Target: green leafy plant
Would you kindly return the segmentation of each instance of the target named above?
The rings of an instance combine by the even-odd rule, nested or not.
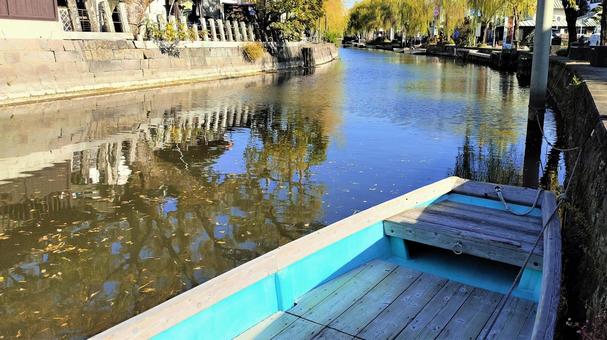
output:
[[[246,59],[250,62],[254,62],[262,58],[266,52],[265,48],[262,43],[256,42],[251,42],[253,43],[248,43],[243,46],[243,52],[245,59]]]

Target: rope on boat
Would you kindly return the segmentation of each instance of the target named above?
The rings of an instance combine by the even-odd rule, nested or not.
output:
[[[563,203],[568,200],[568,193],[572,182],[581,159],[582,153],[588,141],[595,134],[596,126],[602,122],[599,120],[588,136],[584,141],[581,146],[568,149],[560,149],[555,147],[546,140],[543,130],[541,130],[543,138],[547,141],[549,145],[562,152],[578,150],[578,154],[571,174],[562,194],[557,197],[558,203],[548,219],[544,222],[541,230],[536,239],[532,248],[529,252],[522,266],[518,272],[506,295],[502,296],[498,305],[500,307],[494,311],[491,316],[491,322],[486,332],[482,337],[484,339],[488,339],[494,326],[505,307],[506,303],[510,298],[518,285],[525,269],[529,263],[547,228],[550,223],[556,215]],[[500,193],[498,195],[510,212],[516,215],[508,206]],[[539,194],[544,190],[538,188],[538,196],[534,205],[535,206],[539,198]],[[496,192],[498,192],[497,187],[496,188]]]
[[[495,189],[497,195],[500,199],[504,206],[507,211],[517,216],[526,216],[533,212],[535,208],[536,208],[539,201],[539,199],[544,190],[543,189],[539,189],[537,190],[537,194],[533,204],[528,210],[522,213],[517,212],[512,209],[508,204],[505,199],[503,195],[503,188],[500,186],[496,186]]]

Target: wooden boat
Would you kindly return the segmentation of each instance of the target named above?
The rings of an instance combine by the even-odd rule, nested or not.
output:
[[[271,339],[347,338],[378,339],[470,339],[474,338],[509,339],[553,339],[560,287],[561,250],[559,218],[549,218],[557,208],[553,193],[507,186],[501,187],[502,197],[511,211],[529,210],[529,216],[517,216],[509,212],[497,194],[495,185],[450,177],[345,219],[286,245],[226,273],[96,336],[100,339],[151,338],[160,339]],[[520,281],[513,280],[526,262]],[[541,236],[542,241],[534,251],[533,246]],[[511,296],[505,298],[511,287],[515,287]]]

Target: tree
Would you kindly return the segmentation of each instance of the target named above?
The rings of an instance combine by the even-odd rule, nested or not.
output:
[[[487,44],[487,35],[490,23],[504,6],[503,0],[469,0],[469,3],[472,9],[473,9],[479,14],[481,19],[481,23],[485,26],[483,33],[482,42]]]
[[[504,10],[504,14],[508,15],[512,15],[514,19],[514,40],[518,41],[516,36],[519,30],[520,18],[530,15],[535,12],[536,8],[536,0],[506,0]]]
[[[276,39],[284,39],[288,40],[299,41],[305,31],[313,29],[317,20],[323,16],[323,0],[257,0],[257,5],[259,16],[260,25],[263,31],[273,33]]]
[[[467,8],[468,8],[466,0],[439,0],[438,3],[441,8],[442,16],[444,17],[443,28],[444,34],[447,41],[449,40],[456,27],[462,23],[463,23],[466,13]]]
[[[346,28],[347,22],[347,12],[345,8],[342,0],[325,0],[323,5],[324,15],[324,31],[325,39],[332,42],[336,42],[337,38],[343,35]]]
[[[583,15],[587,13],[589,9],[589,0],[561,0],[565,10],[568,32],[569,37],[568,44],[568,49],[570,49],[573,42],[577,40],[577,27],[576,22],[578,17]]]

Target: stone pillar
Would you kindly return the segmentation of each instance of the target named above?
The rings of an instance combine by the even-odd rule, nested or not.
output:
[[[227,40],[231,42],[234,41],[232,27],[231,22],[228,20],[226,20],[226,26],[227,36]]]
[[[112,14],[108,1],[104,1],[99,4],[99,5],[102,10],[99,11],[102,12],[103,17],[103,21],[105,24],[106,28],[108,32],[115,32],[115,29],[113,21]]]
[[[234,28],[235,36],[235,41],[239,42],[240,40],[241,42],[241,37],[239,27],[237,21],[233,21],[232,23]]]
[[[122,28],[122,32],[126,33],[130,33],[131,31],[128,18],[128,11],[125,3],[123,2],[119,2],[117,6],[118,11]]]
[[[245,41],[249,41],[247,34],[247,30],[245,22],[240,22],[240,28],[242,32],[241,34],[242,36],[242,40]]]
[[[82,31],[82,27],[80,21],[80,20],[76,3],[76,0],[67,0],[67,3],[68,11],[72,25],[74,31],[76,32],[80,32]]]
[[[251,41],[255,41],[256,39],[253,26],[250,22],[248,25],[249,40],[250,39]]]
[[[200,41],[200,38],[198,26],[197,24],[193,24],[192,27],[193,30],[195,35],[194,41]]]
[[[209,19],[210,28],[211,34],[211,40],[213,41],[217,41],[217,34],[216,30],[215,21],[214,19]]]
[[[203,30],[202,34],[203,38],[203,41],[208,41],[209,39],[209,33],[206,19],[205,18],[201,18],[202,30]]]
[[[226,41],[225,31],[224,27],[223,20],[219,19],[217,19],[217,21],[219,32],[220,41],[224,42],[225,41]]]
[[[95,2],[94,0],[86,0],[85,2],[85,6],[90,23],[92,33],[93,32],[100,32],[101,30],[99,20],[98,13]]]

